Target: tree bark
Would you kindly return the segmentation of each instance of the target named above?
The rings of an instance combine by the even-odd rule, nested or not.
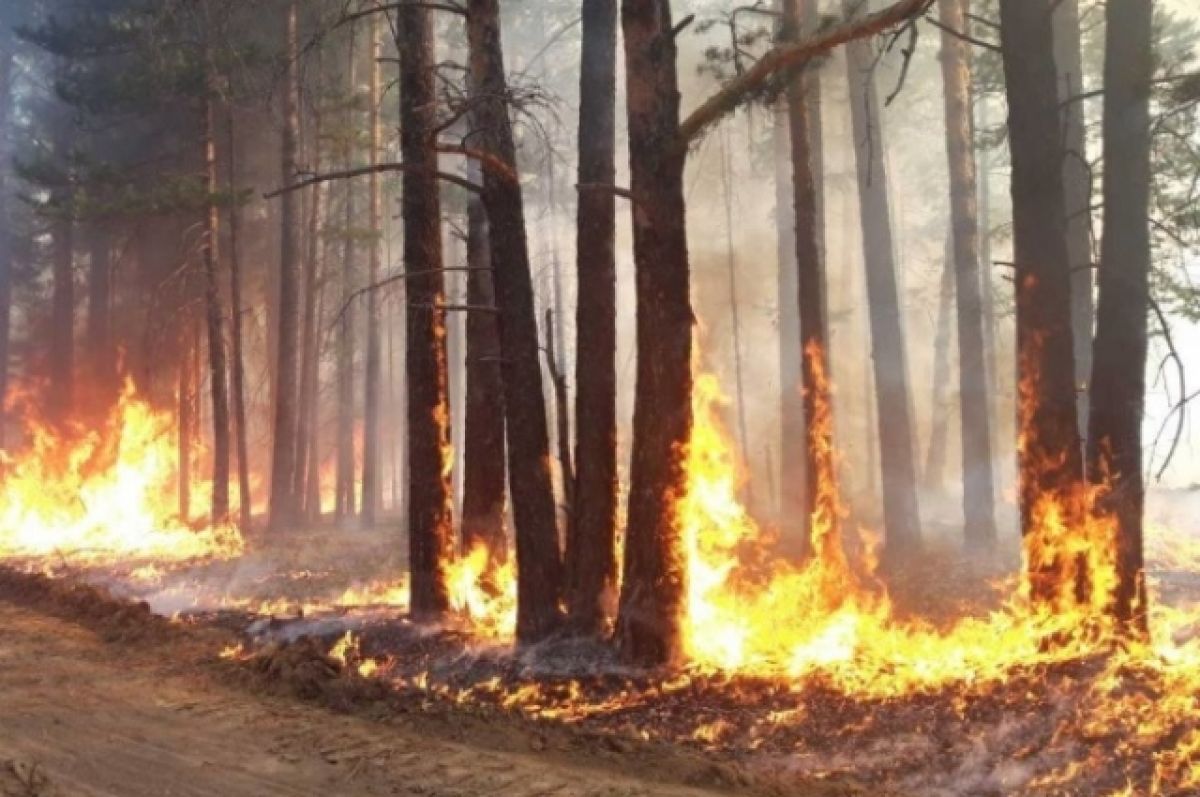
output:
[[[1148,629],[1142,529],[1144,499],[1141,427],[1144,403],[1151,258],[1149,230],[1151,145],[1150,98],[1153,67],[1152,44],[1152,4],[1143,0],[1108,0],[1107,11],[1104,114],[1104,228],[1099,275],[1099,306],[1094,368],[1091,380],[1091,408],[1088,461],[1091,478],[1096,484],[1110,479],[1103,505],[1117,517],[1116,553],[1117,579],[1114,610],[1117,618],[1143,635]]]
[[[303,295],[304,307],[301,340],[296,463],[293,484],[299,511],[304,520],[310,522],[320,516],[319,494],[315,505],[309,499],[308,485],[312,478],[314,469],[319,470],[320,465],[317,452],[311,442],[318,419],[320,347],[318,336],[319,316],[317,306],[317,295],[321,278],[321,257],[324,250],[320,232],[323,219],[325,190],[321,184],[312,185],[309,202],[309,229],[308,248],[304,265]],[[322,115],[319,108],[314,108],[312,139],[312,170],[320,174],[321,162]]]
[[[277,341],[271,490],[269,510],[269,526],[277,531],[297,520],[297,503],[293,484],[297,447],[297,408],[299,291],[298,287],[300,262],[298,239],[296,197],[293,192],[286,192],[281,199],[281,245],[279,283],[279,305]],[[296,176],[297,133],[299,125],[299,86],[296,0],[290,0],[286,9],[286,51],[287,73],[285,79],[281,169],[283,185],[291,184]]]
[[[366,360],[365,365],[362,481],[360,502],[362,523],[367,529],[374,526],[381,502],[380,455],[381,433],[380,424],[382,371],[380,302],[376,290],[367,292]],[[373,16],[370,37],[370,96],[369,100],[370,164],[379,164],[382,144],[382,131],[380,121],[380,105],[382,101],[380,19],[378,14]],[[368,249],[368,285],[374,285],[380,277],[382,248],[381,183],[377,172],[369,177],[369,218],[371,237]]]
[[[205,233],[202,245],[203,272],[210,375],[210,391],[212,406],[213,441],[211,518],[214,525],[225,523],[229,518],[230,427],[224,330],[218,272],[219,211],[216,199],[218,187],[215,123],[215,100],[207,99],[203,112],[203,144],[206,188]]]
[[[1091,236],[1092,172],[1088,159],[1086,121],[1084,117],[1085,103],[1077,99],[1084,91],[1084,81],[1079,0],[1061,0],[1053,10],[1054,55],[1057,71],[1062,128],[1060,139],[1064,150],[1062,166],[1063,172],[1068,253],[1071,270],[1071,316],[1073,332],[1077,413],[1081,437],[1086,437],[1088,421],[1088,385],[1092,369],[1092,344],[1095,315]]]
[[[434,48],[431,11],[423,6],[403,6],[398,10],[397,45],[400,55],[401,159],[414,167],[403,173],[404,264],[410,278],[406,280],[407,312],[406,359],[408,455],[408,502],[412,613],[419,618],[435,618],[449,609],[447,566],[453,554],[452,500],[448,384],[446,341],[445,294],[437,156],[433,138],[437,121]]]
[[[1019,491],[1023,532],[1029,549],[1037,550],[1042,539],[1034,520],[1034,506],[1040,498],[1062,500],[1069,514],[1063,519],[1069,528],[1078,519],[1069,513],[1083,481],[1075,388],[1071,312],[1070,261],[1066,238],[1061,136],[1050,13],[1056,0],[1001,0],[1001,44],[1009,108],[1009,136],[1012,159],[1012,190],[1018,362]],[[1059,587],[1059,562],[1040,558],[1030,563],[1031,596],[1038,601],[1053,598]]]
[[[669,0],[622,0],[622,20],[625,48],[627,105],[637,293],[637,362],[631,480],[617,638],[623,656],[646,665],[676,662],[682,653],[681,622],[686,590],[684,541],[675,516],[676,503],[688,487],[682,452],[692,436],[693,418],[691,400],[693,377],[691,368],[693,323],[683,181],[686,150],[678,147],[680,101],[676,63],[677,55]]]
[[[609,613],[608,603],[616,581],[615,537],[617,522],[616,327],[615,196],[606,190],[580,190],[577,209],[576,263],[577,275],[575,411],[576,439],[574,504],[568,529],[566,556],[567,599],[572,629],[583,634],[601,633]],[[615,184],[617,1],[613,0],[583,0],[578,179],[579,185],[611,185]]]
[[[914,553],[921,541],[921,537],[904,334],[900,307],[883,143],[881,110],[872,69],[876,58],[868,41],[859,39],[847,44],[851,112],[859,191],[877,409],[885,534],[885,557],[894,562]],[[848,16],[852,13],[856,3],[842,0]]]
[[[231,371],[232,403],[236,437],[239,495],[239,519],[242,530],[249,529],[252,519],[252,497],[249,475],[249,462],[243,343],[242,284],[240,253],[240,214],[237,181],[236,143],[234,109],[229,106],[227,122],[228,153],[227,170],[227,189],[231,197],[229,209],[229,248],[232,364]]]
[[[959,361],[961,440],[964,521],[967,548],[986,551],[994,547],[996,537],[987,362],[984,341],[984,318],[981,288],[977,174],[974,152],[971,94],[972,68],[968,43],[946,31],[968,29],[969,0],[939,0],[939,15],[943,26],[941,59],[942,63],[950,184],[950,197]]]
[[[501,349],[496,316],[490,312],[467,313],[465,366],[466,384],[463,476],[462,545],[465,552],[479,544],[485,545],[494,559],[502,559],[506,556],[505,517],[506,493],[505,476],[504,403],[500,361]],[[472,306],[494,307],[496,299],[491,266],[486,212],[480,199],[471,196],[468,200],[467,279],[467,303]]]
[[[478,92],[475,114],[481,151],[508,169],[509,176],[495,168],[485,168],[482,199],[487,210],[502,351],[502,365],[510,486],[515,520],[518,581],[517,640],[523,644],[542,640],[559,626],[562,589],[562,566],[552,483],[549,468],[549,443],[536,318],[521,185],[510,177],[517,173],[515,144],[506,102],[507,92],[501,37],[498,0],[471,0],[467,3],[471,78]]]
[[[345,523],[356,514],[355,397],[355,377],[356,333],[358,322],[357,302],[354,298],[356,249],[354,235],[356,216],[354,180],[345,180],[345,195],[342,257],[338,300],[337,365],[336,466],[335,517],[339,524]],[[346,142],[345,169],[353,169],[355,149],[353,142],[358,122],[353,104],[347,110],[347,128],[350,132]],[[349,47],[348,92],[352,95],[357,89],[357,65],[356,38],[352,34]]]
[[[833,460],[833,422],[821,423],[817,414],[832,407],[828,381],[824,375],[829,373],[829,355],[823,258],[823,226],[819,188],[823,158],[820,146],[819,122],[812,85],[817,79],[816,74],[806,68],[789,82],[787,94],[790,151],[791,155],[797,302],[799,310],[799,340],[803,439],[804,443],[804,479],[799,507],[802,514],[803,542],[806,551],[811,551],[813,514],[818,505],[820,478],[836,479],[836,466]],[[782,36],[785,42],[798,39],[801,25],[815,0],[784,0]],[[827,520],[836,523],[836,517],[830,516]]]

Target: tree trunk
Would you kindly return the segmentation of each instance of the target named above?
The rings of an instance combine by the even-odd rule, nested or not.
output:
[[[950,184],[950,196],[959,362],[963,495],[966,545],[973,550],[990,550],[996,541],[987,361],[984,344],[984,319],[981,289],[977,175],[974,154],[971,96],[972,68],[968,43],[946,31],[968,29],[969,0],[939,0],[939,15],[944,28],[942,35],[942,61]]]
[[[940,286],[935,336],[934,340],[932,396],[929,440],[922,483],[928,489],[941,491],[945,488],[945,466],[949,427],[949,416],[952,406],[949,387],[950,375],[951,313],[955,294],[955,264],[953,246],[953,235],[948,237]]]
[[[71,218],[71,187],[57,193],[57,207],[62,216],[52,222],[53,255],[52,274],[52,313],[50,349],[50,385],[47,405],[51,419],[59,424],[66,421],[72,413],[74,402],[74,317],[75,297],[74,274],[74,224]]]
[[[575,473],[571,455],[569,403],[569,392],[565,372],[558,356],[556,328],[553,309],[547,308],[545,316],[546,345],[545,349],[547,366],[550,377],[555,406],[556,436],[558,455],[564,489],[563,496],[568,518],[573,513]]]
[[[1061,140],[1050,12],[1056,0],[1001,0],[1001,41],[1009,109],[1009,136],[1012,159],[1012,188],[1019,396],[1019,487],[1022,527],[1027,549],[1035,554],[1030,563],[1031,594],[1036,601],[1054,598],[1060,586],[1059,563],[1054,552],[1045,549],[1033,509],[1040,498],[1064,502],[1066,528],[1072,528],[1079,518],[1070,514],[1082,481],[1082,460],[1076,410],[1071,313],[1070,264],[1066,235]]]
[[[521,644],[542,640],[559,626],[562,589],[562,566],[549,461],[548,431],[539,352],[539,344],[521,187],[517,175],[515,145],[505,97],[508,96],[502,50],[498,0],[468,0],[468,29],[471,77],[479,95],[475,114],[480,148],[502,168],[484,168],[483,199],[489,219],[489,235],[499,318],[510,487],[514,513],[518,577],[517,639]]]
[[[296,494],[293,488],[297,444],[297,407],[299,288],[300,257],[298,241],[296,192],[285,192],[281,199],[281,224],[282,232],[279,279],[279,314],[276,355],[276,379],[269,526],[276,531],[295,521],[297,514]],[[284,92],[284,120],[282,142],[282,180],[285,186],[291,184],[296,177],[297,134],[299,123],[299,86],[296,0],[290,0],[286,12],[286,53],[287,71]]]
[[[105,414],[115,401],[117,396],[116,352],[113,342],[111,316],[112,280],[111,236],[103,222],[95,222],[90,231],[89,239],[90,258],[88,275],[87,342],[89,372],[92,378],[91,392],[97,401],[94,409]]]
[[[913,554],[922,541],[916,485],[914,448],[902,316],[900,308],[882,130],[882,116],[873,74],[875,56],[869,41],[860,39],[847,44],[851,112],[862,224],[879,439],[885,533],[885,557],[893,562]],[[854,13],[855,2],[842,0],[847,15]]]
[[[824,375],[829,373],[829,354],[823,257],[823,220],[819,187],[823,171],[816,97],[812,84],[818,80],[814,72],[803,70],[788,83],[787,96],[791,162],[797,297],[799,312],[799,349],[801,356],[802,432],[804,436],[804,480],[800,505],[805,550],[809,550],[813,540],[813,517],[818,505],[821,479],[835,480],[837,471],[833,456],[833,423],[818,416],[831,410],[832,402],[828,381]],[[786,41],[798,39],[801,25],[815,0],[784,0],[783,37]],[[837,524],[837,513],[824,513],[827,523]]]
[[[1088,160],[1085,103],[1080,98],[1084,91],[1084,81],[1079,0],[1061,0],[1053,10],[1054,59],[1056,64],[1062,125],[1060,141],[1065,151],[1062,161],[1068,253],[1071,270],[1071,318],[1073,331],[1077,412],[1081,438],[1086,436],[1088,421],[1088,384],[1092,370],[1092,344],[1095,316],[1091,237],[1092,169]]]
[[[397,46],[400,54],[401,142],[402,161],[412,167],[403,173],[404,266],[410,277],[406,282],[407,304],[406,361],[409,499],[408,504],[411,583],[411,609],[416,617],[435,618],[449,608],[447,566],[453,554],[450,428],[446,340],[445,293],[437,158],[433,137],[437,118],[432,11],[415,5],[399,8]]]
[[[197,344],[195,326],[190,319],[186,319],[182,325],[179,365],[178,394],[178,479],[179,517],[185,523],[189,522],[191,514],[191,472],[193,443],[194,416],[196,408],[192,350]]]
[[[0,35],[0,449],[6,446],[7,407],[11,333],[12,283],[14,252],[13,234],[9,213],[10,208],[8,200],[11,145],[10,123],[13,100],[14,39],[8,30],[1,30]]]
[[[233,411],[236,434],[238,469],[240,524],[243,530],[249,529],[252,518],[252,498],[249,475],[248,435],[245,396],[245,381],[243,348],[242,289],[240,254],[240,214],[237,181],[236,145],[234,111],[230,105],[227,118],[228,156],[227,189],[231,197],[229,209],[229,248],[232,364],[231,370]]]
[[[357,318],[357,301],[351,299],[355,288],[355,261],[356,249],[354,235],[356,216],[354,181],[347,179],[344,183],[345,195],[342,256],[338,305],[337,364],[336,467],[335,517],[339,524],[347,522],[356,512],[355,404],[355,366]],[[345,169],[354,167],[355,148],[352,140],[357,127],[356,113],[352,105],[348,110],[347,128],[351,133],[346,143]],[[357,87],[357,65],[356,38],[352,33],[349,48],[348,89],[352,95]]]
[[[575,501],[568,529],[566,557],[567,593],[571,627],[581,634],[601,633],[608,615],[607,601],[616,583],[615,533],[617,522],[616,328],[615,197],[609,190],[580,188],[577,211],[576,263],[577,273],[575,413],[576,425],[576,466]],[[578,182],[580,186],[614,184],[615,178],[617,1],[613,0],[583,0]]]
[[[1141,430],[1144,403],[1151,254],[1149,231],[1151,160],[1150,98],[1152,70],[1152,4],[1141,0],[1108,0],[1107,11],[1104,114],[1104,228],[1099,276],[1099,301],[1088,453],[1090,475],[1096,484],[1111,479],[1103,504],[1117,519],[1115,615],[1141,633],[1148,631],[1142,531],[1144,496]]]
[[[230,427],[224,330],[218,272],[219,211],[216,200],[218,186],[215,128],[215,101],[210,99],[205,102],[203,114],[203,140],[206,188],[205,233],[202,245],[202,256],[210,373],[210,391],[212,403],[213,444],[211,517],[214,525],[225,523],[229,518]]]
[[[303,295],[304,307],[301,341],[296,463],[293,484],[300,514],[308,523],[320,516],[319,496],[316,506],[310,501],[307,487],[314,469],[320,470],[317,455],[310,443],[318,415],[316,406],[319,399],[317,389],[320,358],[320,344],[318,333],[317,297],[323,247],[320,231],[322,222],[325,191],[322,184],[311,187],[309,206],[309,235],[304,267]],[[312,156],[311,167],[315,173],[320,173],[322,164],[321,153],[322,118],[319,108],[314,108]]]
[[[680,101],[676,65],[676,51],[669,0],[622,0],[622,22],[625,47],[627,106],[637,292],[637,370],[630,493],[617,638],[622,654],[628,659],[649,665],[675,662],[682,653],[681,620],[686,593],[684,541],[675,516],[676,500],[686,492],[687,478],[681,453],[690,440],[693,425],[691,364],[693,323],[683,180],[686,153],[677,146]]]
[[[734,383],[737,421],[741,460],[749,469],[751,458],[746,407],[746,396],[743,363],[741,317],[738,293],[736,248],[734,238],[733,185],[734,178],[730,147],[729,126],[722,128],[721,164],[721,181],[725,228],[726,264],[732,356],[734,371]],[[755,504],[753,486],[753,480],[747,480],[743,488],[747,506],[753,511]]]
[[[506,554],[505,520],[506,486],[503,387],[501,381],[501,349],[496,315],[485,312],[470,312],[466,320],[466,363],[465,438],[462,517],[462,545],[465,552],[479,544],[485,545],[494,559],[503,559]],[[472,196],[468,201],[467,263],[469,268],[467,284],[467,305],[474,307],[494,307],[496,299],[491,267],[486,213],[481,200]]]
[[[805,529],[806,483],[805,468],[806,450],[802,378],[803,351],[800,330],[799,288],[796,255],[796,210],[793,198],[789,106],[786,98],[775,107],[773,131],[775,166],[775,208],[777,240],[777,280],[780,410],[780,485],[779,520],[781,532],[787,537],[807,541],[808,535]]]
[[[381,501],[380,456],[381,433],[380,414],[382,362],[381,358],[380,303],[376,290],[370,290],[367,295],[366,360],[365,364],[363,448],[361,510],[363,526],[370,528],[374,526]],[[372,15],[370,39],[370,96],[369,100],[370,164],[379,164],[382,139],[380,119],[380,105],[382,101],[380,23],[380,15]],[[369,177],[369,217],[371,236],[368,252],[368,285],[374,285],[380,278],[382,247],[381,185],[378,173]]]

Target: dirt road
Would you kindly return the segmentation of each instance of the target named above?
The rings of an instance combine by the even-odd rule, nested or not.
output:
[[[126,657],[120,647],[105,643],[82,627],[0,602],[0,794],[4,797],[129,797],[169,795],[239,797],[286,795],[424,795],[428,797],[470,797],[477,795],[616,797],[659,795],[700,797],[713,792],[640,782],[620,772],[618,761],[610,766],[581,767],[546,756],[481,750],[422,734],[419,717],[404,726],[339,715],[311,706],[255,695],[223,685],[166,655]]]

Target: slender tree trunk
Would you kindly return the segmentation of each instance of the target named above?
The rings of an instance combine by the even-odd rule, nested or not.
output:
[[[562,566],[549,461],[549,443],[530,261],[526,236],[522,190],[517,178],[515,145],[506,103],[507,91],[500,29],[498,0],[471,0],[467,3],[471,77],[478,92],[476,115],[479,147],[502,168],[485,168],[483,198],[487,213],[503,355],[502,366],[510,485],[516,530],[518,582],[517,638],[521,644],[542,640],[559,626],[562,589]]]
[[[617,640],[625,658],[650,665],[676,661],[683,652],[680,623],[685,601],[684,542],[674,514],[677,500],[687,490],[682,451],[690,440],[693,426],[692,399],[692,314],[683,181],[685,153],[675,145],[679,126],[679,97],[675,47],[669,0],[623,0],[622,19],[625,48],[627,104],[637,292],[637,383],[635,393],[633,456]]]
[[[361,513],[363,525],[369,528],[374,526],[381,502],[380,455],[381,434],[380,427],[381,377],[382,371],[380,317],[380,302],[376,291],[372,290],[367,293],[367,316],[366,345]],[[369,101],[370,163],[379,163],[382,143],[382,131],[380,121],[380,105],[382,101],[380,25],[380,15],[372,15],[370,47],[370,97]],[[371,174],[369,186],[369,218],[372,235],[368,251],[368,285],[374,285],[380,278],[383,228],[381,210],[382,201],[379,174]]]
[[[412,612],[419,617],[436,617],[449,609],[447,566],[453,554],[452,500],[449,409],[445,301],[440,201],[433,133],[437,121],[434,48],[431,10],[413,5],[399,8],[397,45],[400,55],[401,159],[412,168],[403,173],[404,264],[411,277],[406,282],[407,306],[406,367],[408,429],[409,529]]]
[[[993,274],[991,185],[992,155],[989,148],[982,147],[978,149],[979,219],[979,233],[981,269],[980,277],[983,320],[983,343],[987,382],[989,419],[992,432],[992,448],[997,451],[1000,447],[999,431],[1000,423],[997,408],[1000,386],[997,348],[998,328]],[[989,128],[988,101],[987,97],[980,97],[977,103],[980,129]]]
[[[1079,0],[1061,0],[1053,10],[1054,57],[1057,71],[1062,127],[1060,140],[1065,151],[1062,165],[1063,173],[1068,253],[1071,270],[1071,317],[1073,330],[1077,411],[1081,438],[1087,435],[1088,401],[1087,385],[1092,373],[1092,343],[1095,315],[1091,234],[1092,173],[1087,151],[1087,133],[1084,115],[1085,103],[1079,98],[1084,92],[1084,81]]]
[[[730,151],[729,126],[723,127],[721,180],[725,230],[727,280],[736,407],[741,459],[748,467],[751,459],[746,408],[746,396],[743,367],[741,317],[738,293],[736,249],[734,239],[733,178],[732,156]],[[747,505],[752,509],[755,505],[752,480],[748,480],[744,488]]]
[[[977,173],[974,155],[971,92],[972,68],[968,43],[944,30],[942,34],[942,61],[950,183],[950,197],[958,337],[964,521],[967,547],[977,550],[992,549],[996,540],[987,364],[984,342],[984,319],[981,287]],[[969,0],[939,0],[940,20],[947,30],[967,30]]]
[[[564,501],[568,517],[572,514],[574,503],[575,472],[571,455],[569,401],[567,379],[559,357],[556,342],[559,338],[555,333],[554,311],[548,307],[545,314],[546,346],[546,358],[555,404],[556,440],[564,490]]]
[[[306,482],[301,490],[307,519],[318,520],[322,516],[321,467],[321,449],[320,440],[321,418],[321,369],[320,364],[322,348],[319,334],[313,351],[314,361],[309,383],[305,388],[309,396],[307,434],[298,444],[305,447],[308,466],[306,470]],[[324,271],[326,257],[323,253],[320,257],[317,278],[315,309],[316,328],[321,329],[325,315],[326,282]]]
[[[942,490],[945,486],[945,467],[949,433],[949,417],[952,407],[949,385],[950,379],[951,315],[955,294],[955,264],[953,246],[953,235],[948,237],[940,286],[933,357],[933,372],[930,433],[923,478],[924,487],[933,490]]]
[[[1147,632],[1147,600],[1145,583],[1142,524],[1145,495],[1141,438],[1146,372],[1151,250],[1149,233],[1151,144],[1150,98],[1153,67],[1152,44],[1152,4],[1143,0],[1108,0],[1107,11],[1104,116],[1104,229],[1099,276],[1098,330],[1093,371],[1088,459],[1093,482],[1111,481],[1104,502],[1117,519],[1115,615],[1141,633]]]
[[[230,445],[229,434],[230,427],[225,342],[218,270],[219,210],[215,197],[219,189],[217,165],[215,123],[215,100],[206,100],[203,115],[203,140],[206,188],[205,233],[202,248],[203,271],[210,374],[210,391],[213,410],[212,521],[215,526],[229,520]]]
[[[471,312],[466,319],[466,362],[465,439],[462,517],[462,544],[465,551],[483,543],[496,560],[506,556],[505,519],[506,491],[505,479],[504,402],[500,367],[501,349],[496,315],[485,312]],[[475,307],[495,307],[495,290],[491,269],[486,212],[480,199],[472,196],[468,201],[467,263],[469,268],[467,284],[467,305]],[[482,176],[476,166],[474,180]]]
[[[235,123],[233,106],[229,106],[227,121],[228,154],[227,171],[227,189],[231,197],[229,209],[229,247],[232,363],[231,372],[233,413],[236,432],[240,517],[241,529],[249,529],[252,518],[252,498],[249,475],[249,463],[243,344],[242,285],[240,254],[240,212],[237,191],[237,173]]]
[[[617,524],[616,333],[615,198],[609,190],[580,188],[577,212],[576,262],[577,276],[575,408],[576,430],[576,481],[566,549],[567,588],[571,627],[581,634],[601,633],[610,610],[607,605],[616,582],[615,532]],[[613,0],[583,0],[578,182],[580,186],[612,185],[615,181],[617,1]]]
[[[344,184],[345,194],[342,259],[341,263],[337,347],[336,486],[335,517],[339,523],[344,523],[356,514],[355,397],[355,368],[357,317],[357,301],[351,299],[355,288],[356,247],[354,237],[356,214],[354,181],[347,180]],[[355,38],[352,34],[349,48],[348,89],[352,93],[356,90],[358,57]],[[354,167],[355,151],[352,133],[346,144],[345,169]],[[351,131],[356,131],[357,117],[352,106],[348,111],[347,127]]]
[[[869,40],[855,40],[847,45],[851,112],[855,146],[866,271],[879,437],[885,532],[885,556],[892,561],[908,556],[921,544],[921,533],[916,484],[914,448],[907,371],[907,359],[900,306],[881,125],[882,116],[873,74],[875,59]],[[854,12],[855,2],[842,0],[848,16]]]
[[[75,297],[74,274],[74,223],[71,218],[72,210],[71,187],[55,191],[56,207],[61,215],[52,222],[53,259],[52,266],[52,322],[50,346],[50,388],[48,398],[48,407],[52,420],[61,423],[70,417],[74,404],[74,319]]]
[[[297,446],[297,423],[299,283],[300,256],[298,241],[296,194],[288,191],[281,198],[281,220],[282,236],[279,281],[279,315],[276,356],[276,374],[271,491],[269,511],[271,529],[278,530],[297,520],[297,502],[293,485]],[[290,0],[286,10],[286,51],[287,71],[284,95],[284,119],[282,143],[282,180],[285,185],[291,184],[296,176],[297,134],[299,126],[299,87],[296,0]]]
[[[805,550],[813,543],[813,516],[818,507],[821,479],[836,479],[836,466],[833,460],[833,423],[821,421],[818,414],[831,411],[832,403],[828,382],[829,364],[828,330],[823,259],[823,206],[819,190],[823,173],[818,92],[812,87],[818,77],[806,69],[796,75],[788,85],[787,96],[791,160],[797,300],[799,311],[799,340],[804,446],[804,479],[799,508],[802,513]],[[786,41],[798,38],[801,23],[816,0],[784,0],[782,35]],[[836,513],[826,513],[826,523],[837,524]]]
[[[781,531],[788,537],[807,541],[805,510],[807,494],[805,468],[806,450],[802,378],[803,351],[800,330],[799,292],[796,253],[796,212],[792,189],[792,179],[789,105],[786,98],[775,107],[773,128],[775,167],[775,187],[777,247],[777,285],[779,350],[780,424],[780,485],[779,519]]]
[[[1070,260],[1067,248],[1061,141],[1050,13],[1056,0],[1001,0],[1001,41],[1009,108],[1009,136],[1012,159],[1012,189],[1018,362],[1019,490],[1023,532],[1029,557],[1031,593],[1035,600],[1051,600],[1061,587],[1060,561],[1049,547],[1033,511],[1040,499],[1063,501],[1065,527],[1072,528],[1079,518],[1071,513],[1082,482],[1082,459],[1077,421],[1071,316]]]
[[[317,299],[323,243],[320,235],[325,191],[319,183],[311,188],[309,207],[309,235],[304,274],[304,313],[301,334],[301,353],[297,439],[297,457],[293,485],[301,515],[308,522],[320,516],[319,498],[316,507],[310,502],[307,488],[313,468],[319,469],[319,462],[314,460],[315,453],[310,443],[317,417],[316,406],[318,399],[316,388],[319,365],[319,353]],[[315,173],[320,173],[322,163],[321,152],[322,116],[319,109],[314,109],[312,168]]]
[[[111,317],[112,277],[111,240],[109,231],[102,222],[96,222],[90,231],[89,240],[90,258],[88,275],[87,342],[89,372],[92,378],[91,391],[98,401],[97,410],[106,413],[117,397],[116,351],[113,343]]]

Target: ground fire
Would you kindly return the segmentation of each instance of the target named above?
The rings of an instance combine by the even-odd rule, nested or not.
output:
[[[1188,382],[1197,315],[1200,16],[1184,2],[1134,0],[782,0],[744,5],[682,0],[585,0],[520,7],[491,0],[379,3],[372,0],[39,0],[0,17],[0,795],[315,794],[1009,795],[1200,795],[1200,501]]]

